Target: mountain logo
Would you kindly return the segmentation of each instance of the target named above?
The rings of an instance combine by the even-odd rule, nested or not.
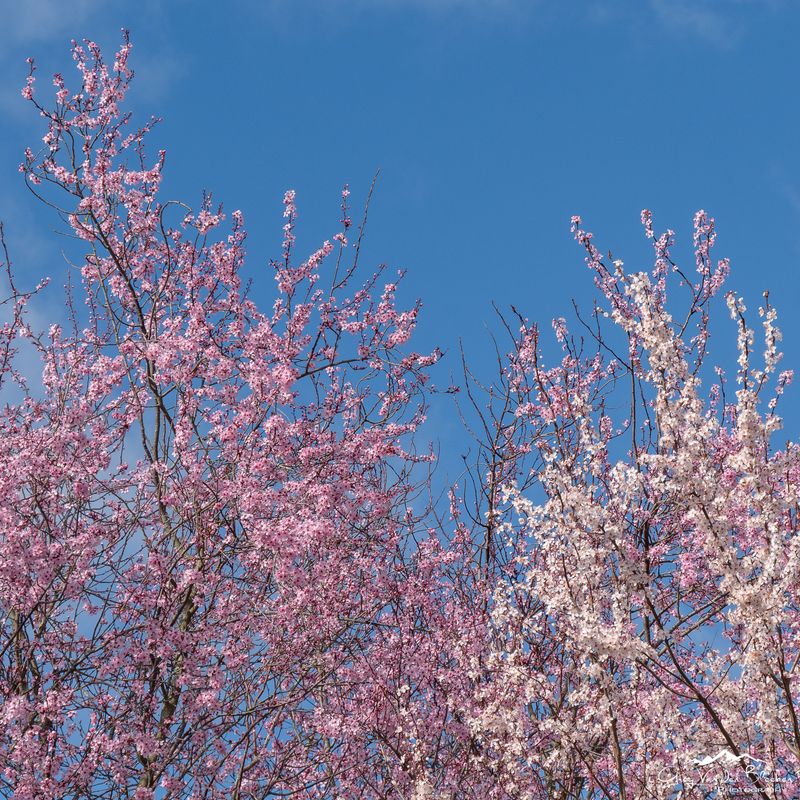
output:
[[[738,763],[743,766],[754,764],[766,766],[766,762],[762,760],[745,753],[737,756],[730,750],[726,748],[721,750],[714,756],[707,756],[693,760],[696,767],[706,767],[719,762],[723,765],[727,766],[731,766]]]

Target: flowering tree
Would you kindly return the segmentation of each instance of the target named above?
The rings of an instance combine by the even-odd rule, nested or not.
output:
[[[605,302],[585,324],[585,339],[574,339],[561,319],[554,326],[565,355],[556,367],[544,367],[537,328],[522,321],[484,417],[486,467],[482,492],[486,517],[472,551],[482,550],[489,614],[474,603],[472,620],[480,620],[479,645],[457,628],[417,673],[408,740],[420,755],[409,793],[412,797],[569,798],[712,798],[745,793],[763,798],[794,798],[800,791],[796,672],[800,656],[798,499],[800,451],[794,442],[778,448],[771,441],[781,426],[775,407],[792,373],[777,373],[779,332],[766,294],[762,309],[763,363],[756,365],[754,332],[747,326],[743,301],[729,293],[727,303],[738,334],[737,389],[731,394],[723,372],[705,365],[713,301],[727,276],[728,261],[711,262],[715,223],[699,211],[694,232],[697,278],[690,279],[671,258],[672,232],[655,237],[649,212],[642,212],[645,231],[656,251],[652,273],[627,273],[622,262],[603,258],[576,217],[572,224]],[[688,298],[680,318],[667,308],[667,286],[671,273],[685,289]],[[427,644],[428,629],[417,628],[416,639]],[[716,374],[717,380],[704,395],[701,384]],[[441,730],[451,733],[443,757]],[[459,681],[452,679],[452,663],[460,664]],[[433,708],[445,725],[430,724]]]
[[[737,387],[731,394],[723,371],[705,365],[712,307],[728,272],[728,261],[711,262],[715,223],[701,211],[695,216],[694,237],[697,277],[690,279],[671,258],[672,232],[655,237],[649,212],[642,213],[645,232],[655,248],[653,271],[629,274],[620,260],[604,259],[576,217],[572,224],[605,302],[584,325],[584,340],[571,336],[563,319],[554,324],[565,355],[556,367],[544,367],[538,329],[520,318],[511,351],[479,417],[481,480],[475,494],[482,517],[453,498],[454,535],[446,548],[431,538],[416,560],[381,648],[373,648],[369,674],[360,683],[359,707],[369,709],[349,734],[379,750],[386,788],[361,795],[352,788],[345,796],[431,798],[712,798],[739,794],[788,800],[800,794],[800,734],[795,682],[800,649],[797,501],[800,484],[800,452],[793,442],[777,448],[771,441],[781,426],[776,405],[792,373],[777,373],[779,332],[766,294],[762,309],[763,363],[755,364],[755,333],[747,326],[743,301],[730,293],[726,299],[738,339]],[[667,308],[667,287],[673,274],[688,297],[680,318]],[[475,381],[468,381],[470,396],[480,409]],[[366,776],[377,774],[365,751]]]
[[[165,154],[150,162],[143,146],[153,122],[136,130],[120,108],[132,76],[127,39],[110,67],[92,42],[72,47],[81,85],[73,92],[58,74],[53,108],[36,99],[33,63],[24,95],[48,122],[42,151],[28,150],[21,168],[32,191],[61,217],[81,249],[79,289],[67,291],[68,324],[36,332],[25,309],[37,291],[18,290],[7,253],[8,312],[0,331],[0,390],[19,398],[0,411],[0,604],[5,618],[0,640],[0,795],[27,800],[321,798],[340,800],[569,800],[722,797],[734,792],[785,800],[800,795],[796,668],[800,656],[798,508],[800,453],[796,444],[776,446],[777,403],[792,374],[778,371],[780,333],[766,294],[762,310],[764,357],[758,365],[742,299],[728,295],[739,351],[735,391],[706,362],[712,317],[729,265],[711,260],[715,224],[701,211],[694,220],[695,278],[672,259],[673,232],[656,237],[648,211],[641,218],[655,254],[651,272],[633,273],[598,251],[576,217],[572,223],[602,298],[578,339],[557,319],[561,363],[545,366],[539,330],[520,315],[504,324],[511,346],[492,385],[465,369],[465,392],[478,452],[467,486],[452,488],[447,513],[427,499],[412,438],[424,416],[426,371],[439,357],[406,351],[419,308],[398,309],[395,284],[358,276],[362,226],[354,237],[344,189],[340,232],[304,261],[295,259],[296,197],[285,194],[283,256],[273,263],[278,295],[269,310],[261,311],[240,279],[245,239],[242,215],[234,211],[226,234],[222,212],[206,196],[198,209],[159,199]],[[23,338],[41,356],[41,386],[29,386],[16,358]],[[683,305],[667,292],[675,278],[686,296]]]
[[[55,107],[47,108],[36,100],[33,65],[24,94],[48,122],[42,151],[27,151],[22,168],[30,188],[63,218],[86,251],[80,270],[83,304],[69,302],[71,325],[39,334],[25,320],[28,295],[12,289],[13,314],[3,329],[2,383],[17,383],[25,398],[1,412],[0,601],[5,617],[0,654],[2,795],[20,798],[272,797],[302,791],[309,797],[326,796],[346,747],[315,724],[318,709],[368,637],[384,602],[386,580],[409,527],[415,457],[408,439],[421,419],[424,370],[438,358],[403,352],[418,311],[397,309],[394,282],[378,290],[377,275],[355,286],[360,235],[351,243],[346,189],[341,231],[301,264],[294,259],[295,193],[285,194],[283,256],[273,264],[279,293],[267,313],[259,310],[239,280],[245,237],[242,215],[234,211],[228,234],[217,235],[224,218],[207,197],[198,211],[158,198],[166,154],[148,162],[143,143],[153,123],[135,131],[119,108],[132,76],[127,39],[110,67],[92,42],[72,47],[81,85],[72,91],[57,74]],[[42,358],[42,392],[29,388],[13,364],[18,336],[29,337]]]
[[[509,491],[515,521],[530,537],[515,574],[499,591],[493,618],[510,643],[496,652],[509,682],[515,681],[528,704],[521,727],[530,769],[544,781],[547,794],[629,797],[713,796],[738,789],[764,798],[797,796],[800,743],[794,682],[799,652],[797,498],[800,461],[796,444],[775,448],[770,440],[781,425],[775,407],[792,373],[777,373],[779,333],[767,294],[761,310],[764,341],[763,364],[754,364],[754,332],[747,326],[743,301],[728,293],[727,304],[738,331],[737,389],[731,398],[723,371],[717,368],[718,383],[702,395],[711,305],[728,272],[728,261],[711,262],[715,223],[701,211],[695,216],[694,238],[697,278],[691,281],[670,258],[673,233],[654,236],[650,214],[641,217],[656,254],[653,272],[628,274],[620,261],[606,263],[575,217],[574,230],[607,303],[589,329],[599,349],[591,358],[582,358],[560,320],[555,327],[566,354],[559,368],[545,373],[537,364],[534,334],[522,366],[534,371],[540,402],[519,410],[538,424],[537,447],[545,464],[539,475],[544,496],[540,502]],[[525,656],[528,637],[546,631],[559,647],[558,670],[521,674],[515,662]],[[675,318],[667,308],[667,278],[675,272],[689,295],[683,315]],[[618,350],[599,322],[608,315],[622,333]],[[627,386],[628,412],[614,419],[622,386]],[[518,600],[530,596],[542,602],[532,612]]]

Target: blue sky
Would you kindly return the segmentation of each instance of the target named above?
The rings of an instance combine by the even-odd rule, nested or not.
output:
[[[131,2],[0,0],[4,22],[0,37],[0,210],[20,273],[60,276],[64,270],[52,222],[24,192],[16,170],[23,147],[41,133],[20,95],[27,55],[36,56],[43,77],[58,69],[68,72],[68,39],[89,36],[110,50],[118,43],[120,26],[131,30],[137,79],[130,103],[143,118],[153,113],[163,117],[150,146],[168,148],[168,194],[192,202],[207,188],[229,209],[242,208],[249,228],[249,269],[255,276],[279,250],[283,191],[296,188],[301,215],[300,242],[309,251],[336,231],[340,185],[349,182],[355,202],[362,202],[376,168],[382,171],[370,215],[367,260],[407,269],[406,298],[421,297],[425,306],[416,346],[449,350],[445,370],[457,370],[456,348],[460,336],[478,371],[492,372],[486,328],[497,330],[490,303],[513,304],[534,321],[569,315],[573,298],[588,307],[594,290],[568,226],[571,214],[581,214],[603,250],[611,249],[632,268],[649,266],[649,245],[641,234],[639,211],[653,209],[656,229],[675,228],[683,261],[688,261],[693,211],[703,207],[718,220],[718,254],[732,258],[731,288],[744,293],[754,311],[763,289],[770,289],[785,333],[785,366],[800,366],[800,325],[793,318],[799,298],[800,156],[797,131],[800,115],[794,89],[800,69],[800,3],[763,0],[265,0]],[[433,412],[445,443],[462,435],[444,407]]]

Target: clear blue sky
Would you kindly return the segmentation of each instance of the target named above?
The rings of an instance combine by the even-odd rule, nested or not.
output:
[[[367,260],[407,269],[406,295],[425,301],[417,348],[443,347],[455,371],[457,338],[462,337],[478,369],[490,370],[485,324],[493,327],[491,304],[515,304],[528,316],[548,325],[553,316],[569,315],[572,297],[587,306],[592,298],[592,283],[569,232],[569,216],[580,213],[604,250],[610,248],[631,267],[649,267],[649,247],[640,232],[639,210],[652,208],[657,229],[672,227],[679,235],[679,254],[689,257],[692,213],[703,207],[718,219],[718,254],[732,258],[731,288],[746,294],[754,311],[764,288],[771,289],[785,334],[785,366],[800,367],[800,325],[793,318],[800,296],[798,275],[800,204],[797,80],[800,75],[800,2],[773,0],[273,0],[101,2],[97,0],[0,0],[0,108],[0,208],[20,272],[60,276],[59,242],[47,232],[52,223],[25,194],[16,170],[23,147],[39,134],[38,123],[19,95],[28,54],[37,57],[42,83],[56,68],[68,73],[68,39],[89,36],[111,51],[123,26],[131,30],[137,79],[130,103],[142,117],[154,113],[164,118],[150,145],[168,148],[168,194],[193,202],[207,188],[229,209],[242,208],[250,232],[248,269],[255,275],[279,251],[282,191],[296,188],[301,212],[301,244],[310,249],[337,230],[339,187],[349,181],[356,202],[361,202],[377,167],[382,171],[370,218]],[[444,439],[459,437],[449,412],[435,410]]]

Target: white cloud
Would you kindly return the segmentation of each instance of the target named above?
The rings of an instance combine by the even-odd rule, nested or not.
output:
[[[465,13],[483,18],[503,19],[529,17],[533,12],[546,4],[546,0],[269,0],[265,3],[254,0],[245,0],[245,5],[252,11],[266,12],[273,18],[283,18],[298,11],[323,16],[327,19],[343,20],[355,14],[362,16],[371,12],[397,12],[406,11],[435,15],[451,13]]]
[[[727,47],[735,43],[740,35],[740,27],[738,21],[730,14],[730,2],[727,7],[717,2],[702,2],[702,0],[650,0],[650,7],[660,25],[668,31],[677,34],[689,34],[718,46]]]
[[[9,0],[3,3],[3,23],[0,29],[0,43],[4,50],[53,40],[60,37],[70,38],[79,36],[88,19],[102,11],[106,4],[98,0],[70,0],[69,5],[60,0],[26,0],[19,2]]]
[[[759,12],[779,10],[787,5],[786,0],[572,0],[568,3],[561,0],[240,0],[253,13],[265,12],[275,20],[283,20],[297,12],[321,17],[339,23],[345,22],[355,14],[359,16],[387,11],[420,13],[438,16],[444,14],[467,14],[502,23],[535,20],[545,24],[562,15],[577,19],[583,16],[596,23],[612,25],[632,25],[637,32],[643,25],[669,36],[690,37],[722,48],[735,45],[746,31],[748,16]]]
[[[643,0],[634,4],[628,0],[587,0],[588,13],[596,20],[607,24],[632,23],[637,27],[644,24],[667,35],[675,37],[689,37],[722,48],[728,48],[737,44],[746,31],[749,16],[762,12],[776,12],[786,5],[785,0]]]
[[[356,6],[362,9],[373,9],[414,8],[426,11],[436,11],[456,9],[466,9],[489,12],[529,10],[539,4],[538,0],[328,0],[324,3],[319,0],[271,0],[270,5],[274,8],[293,6],[341,7],[345,6],[350,7]]]

